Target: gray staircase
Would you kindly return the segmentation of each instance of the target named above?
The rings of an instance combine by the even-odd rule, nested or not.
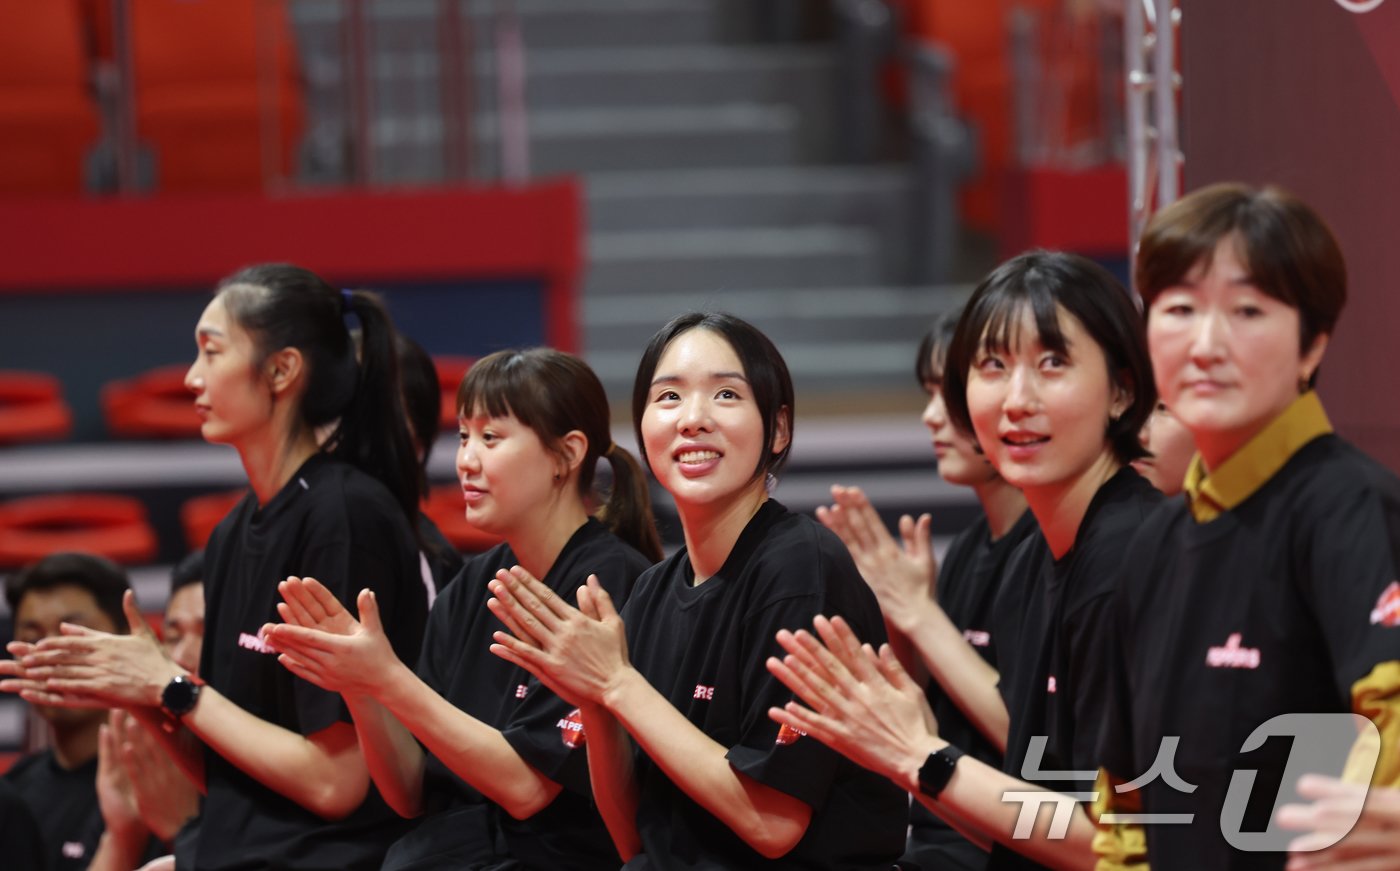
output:
[[[866,393],[906,388],[916,341],[934,316],[967,294],[967,286],[911,287],[916,256],[910,230],[918,221],[914,170],[903,164],[844,166],[836,153],[838,89],[843,75],[835,43],[765,45],[755,40],[754,4],[739,0],[466,0],[464,39],[472,44],[473,174],[488,179],[496,174],[500,147],[494,13],[513,5],[523,41],[530,166],[532,175],[577,174],[585,181],[589,263],[581,304],[584,351],[616,400],[626,395],[645,339],[668,318],[690,308],[721,308],[752,320],[778,341],[801,389],[819,393]],[[442,176],[437,0],[396,0],[371,4],[374,178],[384,182],[432,182]],[[332,143],[345,123],[335,100],[315,97],[342,91],[336,3],[313,0],[297,13],[313,106],[311,128]]]

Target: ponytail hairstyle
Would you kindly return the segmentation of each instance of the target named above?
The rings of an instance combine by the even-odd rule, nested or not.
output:
[[[597,460],[607,458],[614,477],[606,502],[594,514],[614,533],[651,560],[659,563],[663,555],[651,508],[649,490],[642,469],[632,454],[612,442],[608,401],[597,375],[580,358],[551,348],[540,347],[521,350],[511,349],[495,352],[475,362],[458,389],[458,412],[463,418],[483,413],[492,417],[512,416],[536,433],[546,448],[563,457],[562,439],[576,429],[584,435],[588,446],[577,476],[579,496],[590,505]]]
[[[297,348],[305,360],[306,374],[294,425],[297,431],[335,425],[322,444],[323,451],[352,464],[387,486],[413,527],[421,495],[414,446],[402,413],[394,328],[380,297],[368,291],[339,291],[310,271],[290,264],[261,264],[245,268],[221,281],[215,291],[230,315],[253,339],[258,369],[270,355],[284,348]],[[358,319],[362,338],[359,361],[345,318],[352,314]]]

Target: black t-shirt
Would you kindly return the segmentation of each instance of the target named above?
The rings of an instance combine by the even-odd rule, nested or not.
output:
[[[35,871],[54,867],[46,862],[46,856],[56,855],[52,853],[46,854],[40,828],[28,804],[11,783],[8,777],[0,778],[0,845],[3,845],[6,867]],[[82,864],[71,867],[86,867],[86,860],[82,860]]]
[[[779,629],[810,628],[815,615],[842,615],[861,639],[877,645],[886,637],[878,606],[839,539],[817,523],[769,499],[748,523],[721,569],[698,586],[685,548],[643,574],[623,611],[631,660],[640,673],[699,729],[726,748],[730,766],[761,783],[802,800],[814,809],[805,835],[789,854],[777,860],[765,860],[725,825],[672,783],[661,768],[638,750],[635,769],[641,791],[637,824],[645,852],[627,868],[706,869],[764,867],[779,869],[888,869],[902,852],[907,821],[907,795],[887,780],[858,766],[808,736],[779,742],[779,726],[768,717],[768,708],[786,703],[793,695],[765,669],[766,657],[783,653],[774,636]]]
[[[417,672],[430,687],[474,718],[501,729],[505,739],[525,761],[564,788],[552,803],[527,820],[516,820],[493,806],[481,812],[462,807],[485,802],[481,795],[429,753],[424,778],[425,808],[443,818],[423,820],[423,831],[413,833],[393,849],[394,867],[411,867],[435,856],[450,855],[455,866],[468,857],[481,867],[523,867],[545,869],[584,869],[615,868],[622,863],[592,802],[585,749],[571,740],[566,722],[574,709],[526,672],[489,652],[493,632],[505,628],[485,606],[490,593],[486,585],[500,569],[516,565],[519,560],[506,543],[470,560],[432,609]],[[622,603],[649,560],[591,518],[572,535],[542,581],[571,603],[589,574],[596,574],[616,603]]]
[[[344,462],[319,453],[306,461],[276,496],[260,509],[250,492],[215,529],[206,550],[206,630],[200,672],[208,684],[254,716],[302,735],[311,735],[340,722],[353,722],[341,697],[291,675],[257,636],[264,623],[279,621],[277,584],[289,575],[315,577],[355,613],[358,590],[373,588],[385,628],[397,655],[410,664],[417,659],[427,607],[417,544],[407,518],[384,485]],[[325,869],[377,868],[386,848],[406,825],[384,803],[372,786],[364,805],[342,820],[328,822],[251,778],[215,752],[205,752],[207,789],[195,862],[198,869],[286,868]]]
[[[1113,600],[1131,538],[1164,497],[1131,467],[1124,467],[1098,489],[1084,514],[1071,549],[1056,561],[1039,531],[1020,545],[1008,562],[995,607],[997,659],[1001,690],[1011,719],[1003,770],[1020,779],[1062,792],[1090,793],[1098,761],[1098,747],[1107,713],[1108,686],[1107,635]],[[993,847],[990,868],[1041,867],[1015,852],[999,845]],[[1088,780],[1054,779],[1036,772],[1089,771]],[[1043,753],[1031,753],[1033,739],[1044,738]]]
[[[27,806],[38,828],[43,847],[43,864],[38,866],[56,871],[81,871],[88,867],[104,830],[95,784],[98,763],[96,758],[70,771],[59,765],[51,749],[20,758],[4,777]],[[14,857],[7,839],[3,845],[7,868]],[[7,820],[7,827],[16,824]],[[22,864],[13,867],[30,867]]]
[[[957,535],[950,544],[939,569],[936,590],[937,598],[946,615],[983,659],[995,668],[997,663],[993,608],[1008,559],[1020,544],[1039,531],[1034,517],[1028,509],[1002,537],[994,541],[985,515]],[[971,721],[934,680],[930,679],[926,694],[937,719],[941,737],[968,754],[995,768],[1001,768],[1003,761],[1001,752]],[[922,805],[916,802],[911,808],[910,859],[922,844],[942,850],[950,844],[965,843],[984,858],[986,854],[952,831],[950,826]],[[922,856],[926,863],[935,857],[930,854]]]
[[[1141,793],[1145,813],[1195,813],[1192,823],[1145,825],[1150,863],[1157,868],[1283,869],[1288,855],[1277,852],[1241,852],[1230,847],[1221,832],[1221,810],[1233,771],[1259,770],[1242,831],[1264,830],[1291,746],[1287,740],[1269,740],[1255,752],[1241,753],[1246,738],[1263,722],[1286,712],[1349,713],[1352,685],[1379,663],[1400,659],[1400,628],[1378,611],[1378,603],[1400,574],[1400,480],[1335,435],[1325,435],[1304,446],[1274,476],[1244,502],[1207,523],[1195,523],[1183,500],[1174,500],[1153,514],[1131,544],[1134,557],[1115,602],[1113,648],[1108,659],[1114,678],[1110,725],[1102,742],[1101,765],[1126,783],[1149,771],[1165,736],[1180,736],[1172,767],[1195,791],[1184,795],[1156,777]]]

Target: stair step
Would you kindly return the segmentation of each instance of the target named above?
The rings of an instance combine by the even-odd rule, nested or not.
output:
[[[680,171],[595,173],[585,177],[589,228],[594,232],[651,228],[790,226],[802,224],[853,225],[877,229],[883,243],[899,237],[898,228],[907,225],[911,178],[902,166],[865,169],[838,167],[739,167]]]
[[[728,287],[813,287],[865,283],[875,278],[879,270],[879,243],[872,232],[850,227],[806,227],[795,228],[663,230],[592,234],[589,240],[589,270],[585,285],[584,299],[614,295],[643,296],[680,291],[705,292]]]

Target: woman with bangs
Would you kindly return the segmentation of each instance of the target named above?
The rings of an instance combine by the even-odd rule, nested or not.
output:
[[[1251,795],[1247,808],[1227,798],[1235,771],[1273,772],[1254,792],[1277,790],[1279,773],[1309,748],[1302,735],[1292,742],[1271,740],[1246,753],[1247,739],[1275,716],[1301,712],[1341,715],[1340,754],[1329,774],[1394,786],[1400,775],[1400,480],[1335,434],[1313,386],[1346,298],[1346,267],[1327,224],[1307,206],[1284,190],[1224,184],[1201,189],[1157,213],[1144,234],[1135,268],[1146,306],[1149,343],[1161,397],[1194,438],[1198,454],[1185,475],[1186,498],[1153,515],[1132,544],[1135,560],[1112,617],[1119,630],[1108,660],[1113,666],[1113,717],[1100,762],[1113,783],[1137,782],[1128,794],[1105,790],[1104,796],[1132,810],[1195,816],[1190,824],[1146,826],[1146,858],[1156,867],[1259,868],[1327,867],[1348,857],[1346,849],[1288,860],[1289,835],[1270,825],[1268,795]],[[1109,829],[1100,845],[1115,865],[1142,860],[1142,836]],[[1170,736],[1177,741],[1172,761],[1177,780],[1142,780]],[[1356,734],[1349,711],[1373,722],[1343,772],[1342,759]]]
[[[596,577],[579,591],[577,610],[521,571],[493,581],[491,607],[512,630],[498,635],[494,652],[529,669],[580,707],[595,795],[627,870],[775,868],[808,871],[889,871],[903,849],[908,800],[892,785],[797,732],[778,728],[766,711],[792,697],[763,667],[779,627],[809,622],[818,612],[839,611],[863,632],[878,637],[883,631],[877,604],[836,535],[769,498],[770,479],[788,455],[792,437],[793,388],[786,365],[771,341],[754,327],[730,315],[694,313],[675,318],[654,335],[642,357],[633,390],[634,426],[652,472],[675,501],[686,545],[642,576],[620,615]]]
[[[1092,868],[1094,827],[1084,811],[1042,813],[1032,828],[1037,799],[1071,807],[1091,787],[1104,711],[1106,637],[1109,607],[1131,536],[1162,498],[1129,464],[1145,452],[1137,437],[1156,400],[1140,315],[1122,287],[1101,267],[1076,255],[1037,251],[1018,256],[989,273],[971,297],[949,350],[943,381],[950,415],[960,429],[972,435],[1003,479],[1023,492],[1040,530],[1009,557],[995,607],[996,667],[1010,721],[1002,770],[970,757],[944,739],[921,693],[886,646],[877,653],[840,617],[816,620],[816,637],[805,630],[778,635],[788,655],[768,666],[811,707],[792,703],[770,712],[778,722],[810,734],[908,789],[928,808],[976,840],[993,844],[988,867]],[[1075,779],[1087,770],[1090,782]]]
[[[498,351],[479,360],[463,380],[458,397],[461,433],[456,465],[472,525],[503,536],[506,542],[471,560],[439,597],[431,612],[416,672],[394,655],[385,639],[374,594],[360,593],[358,622],[312,578],[290,579],[281,585],[283,624],[266,627],[264,636],[290,671],[345,697],[373,779],[390,805],[403,816],[424,818],[388,852],[385,869],[614,869],[621,863],[591,800],[587,761],[578,732],[579,712],[521,670],[489,653],[491,634],[499,625],[485,607],[488,582],[503,570],[522,565],[554,593],[565,598],[590,574],[606,579],[610,594],[624,601],[637,575],[662,556],[645,482],[637,461],[611,441],[607,398],[595,374],[578,358],[550,348]],[[602,458],[612,465],[613,484],[603,507],[592,517],[594,469]]]
[[[972,438],[953,427],[944,394],[945,359],[963,309],[959,308],[942,315],[920,341],[913,371],[928,397],[921,419],[931,435],[939,475],[946,483],[972,488],[983,513],[951,541],[940,566],[934,563],[930,538],[931,515],[900,518],[898,544],[860,488],[834,486],[832,506],[817,508],[818,519],[840,537],[879,600],[896,654],[925,690],[943,737],[970,755],[1000,769],[1008,731],[1007,706],[998,691],[993,607],[1008,557],[1038,529],[1022,494],[998,474]],[[911,826],[904,860],[922,868],[979,869],[987,866],[986,842],[970,840],[920,804],[911,807]]]

